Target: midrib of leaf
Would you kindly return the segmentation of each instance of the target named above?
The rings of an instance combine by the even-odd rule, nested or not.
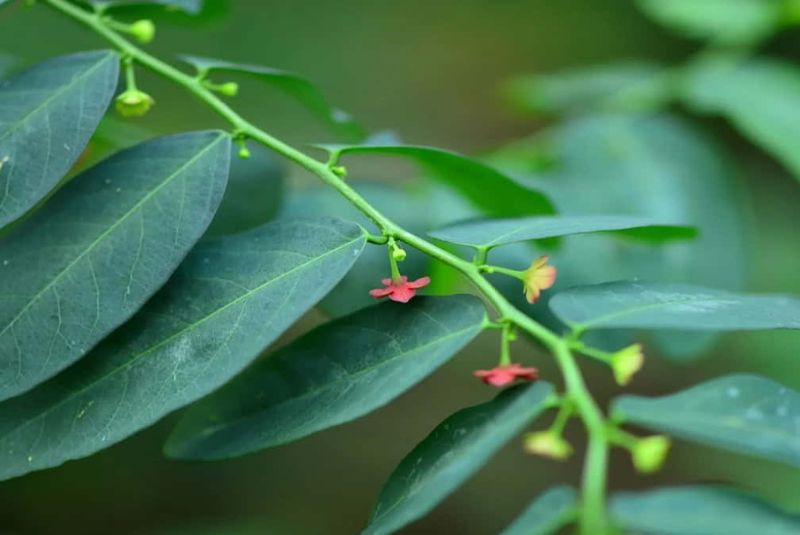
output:
[[[70,90],[79,82],[81,82],[101,66],[108,58],[113,56],[113,54],[108,54],[98,61],[92,66],[77,76],[66,85],[62,87],[45,100],[38,106],[30,111],[16,122],[0,137],[0,141],[4,140],[13,132],[17,130],[20,126],[34,115],[40,112],[50,104],[54,100],[59,97],[64,93]]]
[[[18,321],[33,304],[41,298],[43,294],[49,290],[66,274],[79,262],[88,254],[94,250],[102,241],[120,225],[135,213],[155,195],[174,180],[173,179],[192,165],[218,143],[223,139],[220,135],[217,140],[209,144],[174,172],[168,176],[162,183],[147,194],[128,211],[124,214],[106,230],[90,243],[88,247],[73,260],[39,291],[31,297],[29,301],[9,323],[9,324],[0,331],[0,337]]]
[[[46,416],[59,407],[74,398],[90,390],[98,384],[138,363],[140,359],[163,346],[182,336],[187,332],[195,329],[202,324],[243,300],[260,291],[272,284],[299,270],[343,249],[351,246],[364,237],[360,237],[329,251],[291,269],[245,293],[228,303],[154,345],[135,355],[131,359],[78,390],[73,391],[67,396],[34,417],[11,429],[0,437],[3,438],[22,429]]]
[[[413,353],[421,351],[438,344],[460,336],[475,328],[475,326],[471,326],[455,331],[450,331],[450,333],[433,341],[417,346],[409,350],[403,351],[388,359],[382,361],[378,364],[365,367],[343,378],[327,383],[320,387],[309,390],[300,396],[293,397],[277,405],[273,405],[272,408],[285,404],[287,401],[294,402],[302,400],[338,385],[348,382],[375,370],[393,363],[408,356]],[[223,425],[219,425],[211,428],[207,428],[206,434],[210,435],[221,429],[237,425],[245,421],[258,418],[260,414],[250,414],[235,419],[229,420]],[[267,411],[271,408],[267,406]]]
[[[679,299],[632,307],[616,312],[597,317],[585,323],[577,322],[568,322],[573,326],[588,328],[607,321],[613,319],[635,313],[653,309],[702,300],[700,297],[688,297],[690,298]],[[713,299],[717,299],[715,296]]]

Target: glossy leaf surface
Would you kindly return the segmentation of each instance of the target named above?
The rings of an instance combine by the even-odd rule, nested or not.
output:
[[[119,56],[112,51],[97,51],[52,58],[30,68],[0,83],[0,202],[0,228],[18,218],[50,192],[66,174],[81,154],[105,112],[117,86]]]
[[[169,455],[182,458],[215,459],[235,456],[293,441],[318,431],[355,419],[384,405],[433,372],[480,332],[485,312],[481,301],[471,296],[417,297],[407,304],[387,302],[339,319],[316,329],[256,365],[216,394],[194,407],[179,424],[166,448]]]
[[[348,271],[366,243],[361,228],[351,223],[328,218],[270,224],[245,233],[200,242],[166,286],[134,318],[73,367],[26,394],[0,404],[0,480],[95,453],[148,426],[170,412],[213,391],[235,375],[313,305]]]
[[[207,227],[223,195],[229,166],[229,140],[223,132],[199,132],[160,138],[123,151],[73,179],[30,218],[22,222],[0,241],[0,400],[16,395],[43,381],[86,354],[99,341],[138,310],[151,295],[163,285]]]
[[[800,393],[773,381],[753,375],[730,375],[700,384],[672,395],[655,398],[624,396],[617,399],[613,405],[614,416],[627,422],[713,446],[800,466]]]

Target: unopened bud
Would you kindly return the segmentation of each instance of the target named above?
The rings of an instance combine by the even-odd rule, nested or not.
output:
[[[671,444],[670,438],[662,435],[657,435],[639,439],[631,449],[631,453],[634,466],[639,472],[646,473],[652,473],[658,471],[663,465],[666,460]]]
[[[155,103],[154,99],[146,93],[135,89],[126,91],[117,96],[115,103],[117,111],[124,117],[140,117],[145,115]]]
[[[338,177],[343,178],[347,176],[347,171],[346,167],[342,166],[333,166],[332,168],[331,166],[331,171],[338,176]]]
[[[615,380],[620,385],[627,385],[641,368],[644,362],[644,357],[641,344],[634,344],[614,353],[611,357],[611,365]]]
[[[399,247],[394,247],[392,250],[392,258],[396,261],[400,262],[406,259],[407,255],[406,251],[403,249]]]
[[[218,92],[226,96],[231,97],[235,97],[238,93],[239,87],[237,83],[233,82],[228,82],[223,84],[218,87]]]
[[[129,33],[140,42],[144,44],[150,43],[154,39],[156,30],[153,21],[146,19],[142,19],[131,24],[129,28]]]
[[[526,434],[524,440],[524,447],[527,452],[557,460],[565,460],[570,457],[573,452],[572,446],[558,434],[552,431],[540,431]]]

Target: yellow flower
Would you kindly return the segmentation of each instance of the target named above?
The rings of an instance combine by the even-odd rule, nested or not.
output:
[[[540,296],[542,290],[550,289],[555,282],[557,270],[554,266],[547,264],[550,256],[541,256],[533,261],[530,267],[524,273],[523,286],[524,284],[524,293],[528,302],[533,303],[537,301]]]

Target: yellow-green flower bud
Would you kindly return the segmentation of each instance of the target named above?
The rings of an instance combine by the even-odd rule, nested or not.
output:
[[[392,256],[394,260],[399,262],[405,260],[407,256],[407,254],[405,250],[399,247],[394,247],[392,250]]]
[[[615,380],[620,385],[627,385],[641,368],[644,362],[644,357],[641,344],[634,344],[614,353],[611,357],[611,365]]]
[[[140,42],[144,44],[150,43],[154,39],[156,30],[153,21],[146,19],[142,19],[131,24],[129,28],[129,33]]]
[[[140,117],[145,115],[155,103],[154,99],[149,95],[139,90],[128,90],[120,94],[116,99],[115,103],[117,111],[124,117]]]
[[[527,452],[557,460],[565,460],[570,457],[573,452],[572,446],[558,434],[552,431],[540,431],[526,434],[524,438],[524,447]]]
[[[639,472],[646,473],[652,473],[658,471],[663,465],[666,460],[671,444],[669,437],[661,435],[657,435],[639,439],[631,449],[631,453],[634,466]]]

